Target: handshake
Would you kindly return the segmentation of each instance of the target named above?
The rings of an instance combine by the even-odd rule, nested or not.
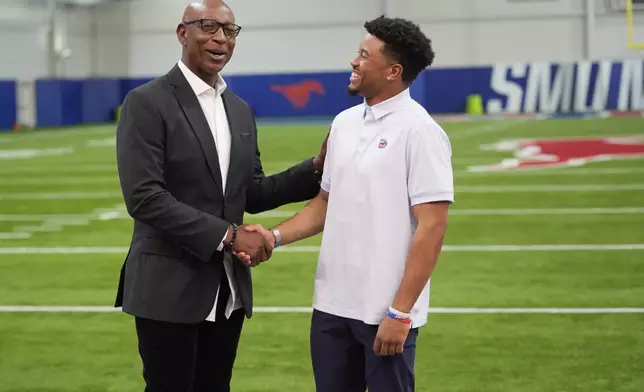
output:
[[[236,239],[232,247],[232,254],[236,256],[243,263],[248,266],[253,267],[269,259],[276,244],[276,239],[272,231],[264,228],[261,224],[254,224],[250,225],[243,225],[239,226]],[[228,241],[232,241],[232,229],[227,239]]]

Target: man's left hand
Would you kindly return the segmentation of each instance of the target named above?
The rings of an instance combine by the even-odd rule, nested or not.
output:
[[[379,326],[373,348],[376,355],[383,356],[399,354],[403,352],[405,342],[407,338],[410,329],[410,325],[386,316]]]
[[[327,146],[328,138],[330,134],[330,131],[331,127],[329,127],[329,131],[324,139],[319,152],[313,159],[313,165],[316,170],[321,171],[323,170],[327,151]]]

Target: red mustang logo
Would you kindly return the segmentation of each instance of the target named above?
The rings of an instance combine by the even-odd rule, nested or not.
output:
[[[287,85],[271,85],[271,91],[282,94],[294,107],[300,109],[305,108],[309,102],[311,93],[315,93],[321,95],[325,95],[325,90],[323,86],[319,81],[313,80],[306,80],[299,83]]]
[[[499,163],[491,165],[470,167],[469,171],[484,171],[531,168],[540,168],[574,166],[581,166],[588,162],[628,158],[644,158],[644,136],[632,136],[597,138],[551,139],[518,140],[504,141],[488,146],[482,146],[483,149],[514,152],[514,158],[506,159]]]

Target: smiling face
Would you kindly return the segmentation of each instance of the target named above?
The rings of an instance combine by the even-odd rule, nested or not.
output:
[[[360,95],[368,99],[383,93],[383,91],[389,89],[392,83],[399,75],[399,71],[396,67],[400,68],[400,66],[391,61],[383,52],[384,43],[373,35],[367,34],[360,44],[357,56],[351,61],[352,71],[349,82],[348,91],[351,95]]]
[[[194,72],[203,79],[212,79],[220,72],[232,57],[234,50],[239,27],[234,24],[234,16],[231,10],[221,1],[204,1],[203,3],[195,4],[188,7],[184,15],[182,23],[177,28],[177,36],[183,48],[182,61]]]

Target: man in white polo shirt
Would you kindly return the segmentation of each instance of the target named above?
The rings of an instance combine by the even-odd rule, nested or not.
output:
[[[425,109],[410,97],[409,87],[419,73],[433,62],[434,55],[430,42],[415,24],[405,20],[381,17],[364,24],[368,34],[360,44],[357,57],[350,62],[353,69],[348,90],[365,98],[364,103],[340,113],[333,122],[327,146],[327,154],[319,195],[295,216],[264,234],[279,246],[312,236],[324,230],[316,276],[311,331],[311,351],[317,392],[386,391],[414,391],[414,358],[418,328],[426,324],[429,302],[429,279],[439,256],[447,223],[448,207],[453,201],[453,179],[450,144],[447,136]],[[259,226],[251,226],[247,230],[264,230]]]

